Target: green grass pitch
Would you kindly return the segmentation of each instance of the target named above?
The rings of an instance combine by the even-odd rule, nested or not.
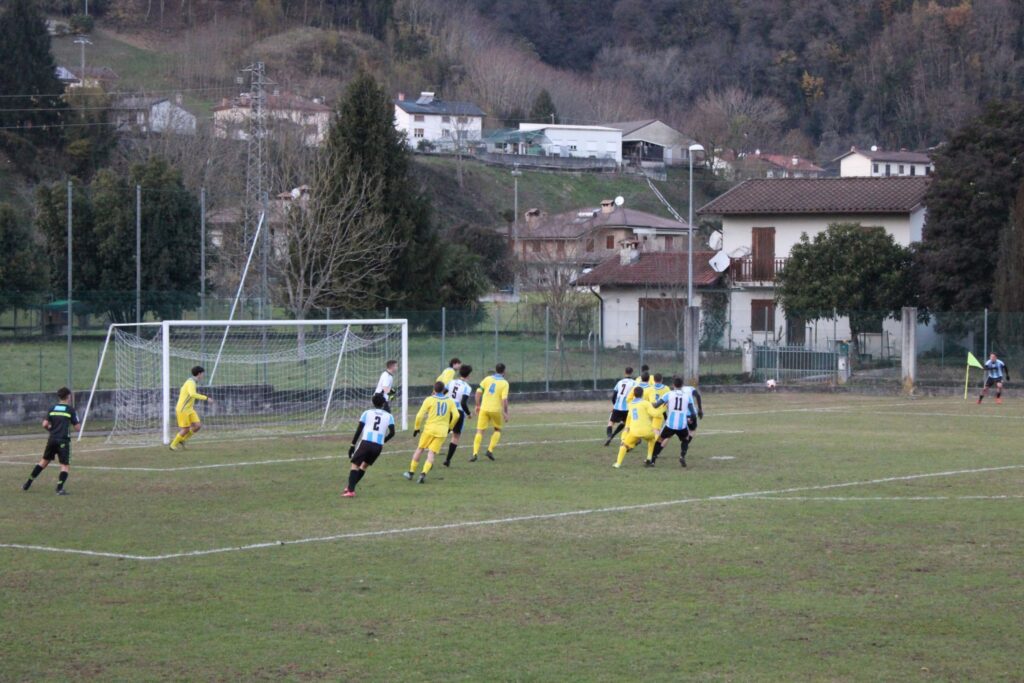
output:
[[[412,446],[411,432],[400,433],[360,484],[356,499],[341,499],[349,437],[259,438],[230,443],[201,432],[183,454],[160,448],[114,448],[85,439],[75,450],[68,497],[54,496],[55,469],[46,471],[28,494],[19,489],[43,447],[43,440],[4,440],[0,462],[0,680],[358,680],[362,681],[881,680],[1020,680],[1024,647],[1024,461],[1020,450],[1024,404],[1013,397],[1000,406],[955,400],[817,395],[707,395],[706,413],[685,469],[678,467],[674,442],[654,469],[644,469],[636,451],[615,471],[613,447],[602,447],[606,403],[515,405],[495,462],[467,463],[472,434],[467,434],[451,469],[436,466],[425,486],[403,480]],[[9,546],[30,545],[111,555],[55,552]]]

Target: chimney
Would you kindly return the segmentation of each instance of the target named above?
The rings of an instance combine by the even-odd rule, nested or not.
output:
[[[405,101],[405,93],[403,92],[399,92],[398,95],[397,99],[401,102]]]
[[[791,162],[793,166],[797,166],[799,164],[799,160],[798,156],[794,155],[791,160]]]
[[[635,240],[623,240],[620,244],[620,265],[624,266],[628,266],[639,261],[640,253],[638,247],[638,242]]]
[[[600,205],[601,209],[600,210],[602,214],[609,214],[613,212],[615,207],[614,200],[606,199],[601,201]]]
[[[181,106],[183,102],[183,97],[181,93],[179,92],[180,93],[176,93],[174,99],[175,99],[175,103],[179,106]]]
[[[528,230],[532,230],[537,226],[540,221],[542,214],[541,210],[538,208],[530,208],[524,214]]]

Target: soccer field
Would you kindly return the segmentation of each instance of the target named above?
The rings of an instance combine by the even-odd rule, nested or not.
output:
[[[837,680],[1020,680],[1024,666],[1024,459],[1020,454],[1024,401],[977,405],[951,398],[918,399],[808,394],[704,395],[705,418],[682,470],[675,441],[651,470],[636,450],[615,471],[613,447],[602,447],[607,403],[515,404],[495,462],[468,463],[470,432],[449,470],[437,465],[424,486],[402,479],[413,445],[410,431],[398,434],[360,484],[355,499],[342,499],[350,431],[338,437],[264,438],[220,443],[203,431],[179,454],[160,448],[118,448],[87,438],[74,450],[68,497],[55,497],[56,466],[44,472],[28,494],[19,490],[45,440],[5,440],[0,461],[0,680]]]

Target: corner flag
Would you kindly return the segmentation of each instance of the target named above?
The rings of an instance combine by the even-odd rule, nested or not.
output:
[[[964,400],[966,400],[968,395],[968,391],[969,373],[971,368],[975,367],[980,369],[984,369],[984,367],[973,354],[972,352],[968,351],[967,356],[967,364],[965,372],[965,381]]]

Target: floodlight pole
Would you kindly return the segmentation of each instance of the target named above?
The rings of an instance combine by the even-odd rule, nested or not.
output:
[[[138,325],[140,324],[142,315],[141,310],[141,184],[136,184],[136,221],[135,244],[136,278],[136,334],[140,333]]]
[[[689,190],[688,213],[688,243],[687,266],[688,279],[687,294],[687,306],[693,306],[693,194],[693,157],[695,152],[703,152],[705,148],[701,145],[696,143],[690,145],[688,149],[689,165]]]
[[[67,387],[73,390],[72,357],[72,324],[73,320],[72,299],[73,230],[73,211],[72,207],[73,189],[73,183],[69,180],[67,184],[67,285]]]

